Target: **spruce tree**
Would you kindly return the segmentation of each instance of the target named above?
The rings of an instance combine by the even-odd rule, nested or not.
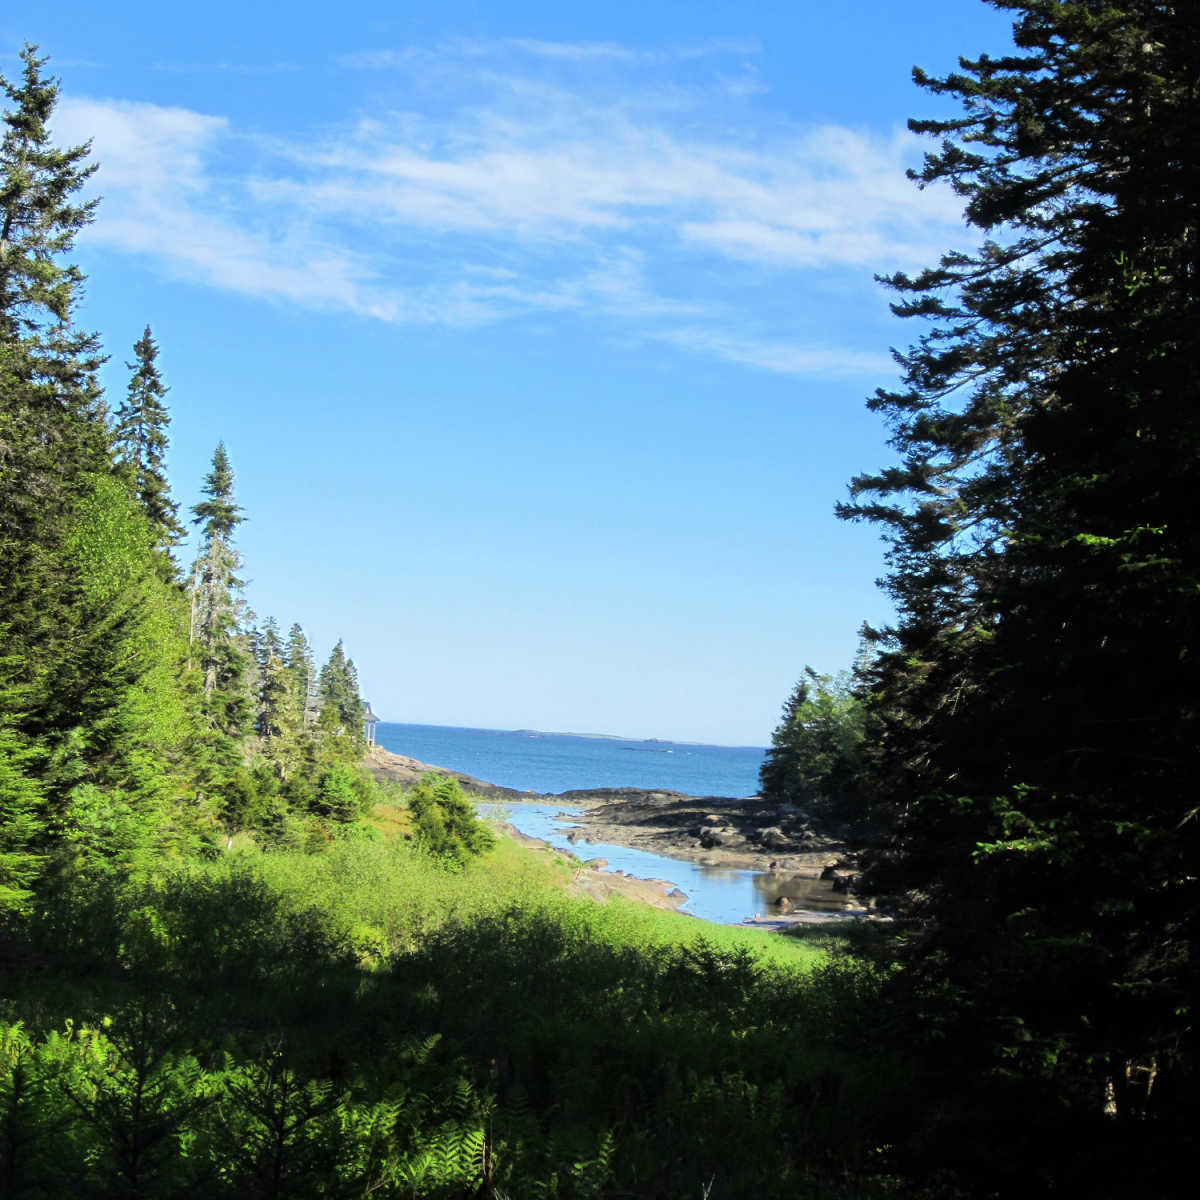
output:
[[[279,766],[281,775],[286,776],[296,764],[298,744],[303,728],[303,699],[297,687],[295,677],[278,654],[270,653],[260,668],[260,687],[259,730],[267,755]]]
[[[167,430],[169,417],[164,401],[167,390],[161,379],[157,366],[158,348],[147,325],[142,337],[134,345],[135,362],[125,364],[132,372],[125,400],[114,415],[114,442],[121,461],[129,472],[133,493],[143,508],[154,532],[156,546],[164,551],[182,540],[183,533],[165,474],[165,455],[168,444]]]
[[[353,661],[345,656],[342,640],[338,640],[320,674],[318,688],[323,710],[328,710],[336,719],[336,724],[353,736],[361,739],[365,708],[359,694],[357,674]]]
[[[287,781],[302,767],[309,755],[308,738],[304,730],[304,698],[300,681],[306,672],[296,673],[285,660],[285,650],[275,618],[268,618],[259,632],[256,642],[258,689],[257,725],[262,751],[273,767],[279,779]],[[298,626],[293,626],[293,634],[303,638]]]
[[[760,789],[763,799],[771,803],[801,805],[820,817],[847,822],[858,816],[857,773],[863,737],[863,714],[861,701],[854,695],[845,672],[837,678],[807,668],[786,702],[760,771]]]
[[[42,73],[47,60],[38,57],[34,46],[26,45],[21,53],[22,79],[16,85],[0,75],[0,87],[10,105],[3,114],[4,133],[0,143],[0,446],[4,447],[4,469],[0,482],[0,559],[13,565],[14,542],[45,540],[81,472],[106,468],[108,447],[96,374],[101,358],[97,337],[77,329],[72,321],[84,279],[77,266],[62,261],[73,247],[76,236],[92,219],[96,200],[78,203],[74,199],[96,168],[87,162],[90,143],[62,149],[51,144],[48,126],[58,98],[58,81]]]
[[[214,452],[211,469],[204,482],[203,492],[209,498],[193,506],[194,524],[202,527],[203,542],[206,546],[217,540],[230,544],[234,529],[243,521],[240,507],[233,501],[233,471],[223,441],[219,441]]]
[[[95,374],[101,360],[97,338],[74,327],[73,316],[84,280],[77,266],[62,261],[82,228],[91,220],[96,202],[74,203],[74,197],[96,168],[87,162],[89,144],[62,149],[52,146],[47,128],[58,98],[58,82],[42,73],[46,61],[28,44],[22,52],[23,74],[18,85],[0,75],[0,88],[11,105],[4,111],[0,156],[0,622],[9,620],[9,638],[44,637],[50,592],[34,600],[34,579],[53,573],[53,547],[60,541],[69,506],[85,489],[83,474],[108,469],[108,442]]]
[[[218,443],[203,489],[206,499],[193,506],[194,523],[201,526],[201,547],[191,573],[189,639],[193,662],[200,674],[202,692],[201,709],[211,736],[205,740],[212,761],[207,769],[209,780],[218,786],[238,764],[242,740],[252,731],[253,707],[246,676],[250,658],[243,630],[245,604],[241,595],[240,558],[232,542],[234,532],[243,519],[233,494],[233,472],[223,443]]]
[[[36,848],[41,844],[44,831],[44,792],[36,777],[37,755],[20,729],[20,698],[17,690],[11,686],[0,688],[0,929],[6,913],[26,911],[33,895],[33,889],[42,865]],[[10,675],[4,668],[9,666],[0,659],[0,671]]]
[[[300,700],[303,722],[307,726],[315,720],[317,701],[316,680],[311,647],[300,625],[295,623],[291,626],[283,654],[285,665],[293,677]]]
[[[87,163],[88,145],[60,149],[51,144],[48,128],[58,96],[57,81],[43,73],[45,61],[26,45],[20,83],[0,79],[7,106],[0,143],[0,629],[3,633],[0,679],[5,766],[0,790],[7,828],[3,848],[10,899],[34,882],[26,867],[53,861],[62,868],[65,851],[81,834],[84,808],[106,829],[116,828],[109,816],[134,810],[147,788],[135,763],[154,739],[145,737],[147,710],[137,705],[162,647],[151,644],[153,598],[141,587],[142,543],[138,518],[114,490],[110,437],[96,377],[100,359],[98,340],[73,323],[84,277],[66,258],[78,233],[91,219],[95,203],[75,200],[94,168]]]
[[[267,662],[274,658],[282,659],[283,651],[283,643],[280,637],[278,623],[274,617],[268,617],[258,632],[256,640],[256,655],[261,666],[265,666]]]
[[[914,72],[919,85],[961,102],[961,116],[909,124],[942,140],[915,178],[951,184],[983,241],[918,274],[891,276],[898,315],[921,322],[924,332],[900,361],[906,386],[869,402],[890,422],[899,463],[856,480],[844,516],[880,521],[890,533],[890,587],[901,617],[872,673],[876,784],[896,819],[896,834],[870,868],[874,887],[901,892],[922,936],[910,942],[912,974],[971,1013],[983,1060],[958,1059],[954,1068],[995,1079],[1013,1075],[1049,1091],[1044,1113],[1180,1114],[1197,1101],[1192,1008],[1197,991],[1196,779],[1200,774],[1197,720],[1200,565],[1200,408],[1195,363],[1200,360],[1200,103],[1200,16],[1192,6],[1135,1],[995,0],[1015,14],[1016,54],[967,60],[945,79]]]

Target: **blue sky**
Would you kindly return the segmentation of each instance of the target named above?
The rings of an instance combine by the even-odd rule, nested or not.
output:
[[[885,432],[863,399],[896,379],[888,348],[912,340],[872,275],[925,264],[966,237],[954,197],[905,180],[922,152],[905,119],[946,110],[911,85],[910,66],[951,70],[958,55],[1005,47],[1008,21],[976,0],[718,4],[294,3],[282,17],[257,6],[68,3],[0,21],[4,74],[15,76],[20,44],[37,41],[64,85],[54,133],[61,143],[93,138],[101,208],[75,255],[90,280],[80,322],[101,333],[111,357],[104,379],[114,405],[124,392],[132,343],[151,324],[172,412],[171,478],[181,505],[195,504],[216,440],[225,439],[248,520],[239,533],[252,609],[304,627],[322,657],[341,636],[377,711],[387,720],[764,744],[803,665],[833,671],[849,664],[861,621],[887,621],[878,533],[832,517],[851,475],[888,462]]]

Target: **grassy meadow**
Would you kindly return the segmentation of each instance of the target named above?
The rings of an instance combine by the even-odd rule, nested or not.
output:
[[[877,1048],[865,1060],[857,1043],[880,972],[802,941],[731,928],[621,900],[601,904],[569,893],[580,864],[503,839],[461,866],[424,852],[405,837],[410,815],[400,803],[381,806],[319,853],[263,852],[246,840],[215,861],[191,863],[50,896],[21,943],[5,947],[10,967],[0,1042],[0,1143],[5,1195],[510,1197],[866,1195],[889,1190],[875,1160],[876,1146],[894,1120],[904,1062]]]

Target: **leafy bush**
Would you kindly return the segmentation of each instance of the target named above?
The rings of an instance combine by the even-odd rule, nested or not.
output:
[[[472,858],[491,848],[495,843],[495,837],[479,819],[472,804],[463,793],[457,779],[444,775],[426,775],[416,786],[408,797],[417,843],[428,853],[459,868]]]
[[[320,777],[312,804],[313,811],[340,824],[350,823],[367,814],[377,798],[375,785],[368,773],[356,766],[340,762],[326,770]]]

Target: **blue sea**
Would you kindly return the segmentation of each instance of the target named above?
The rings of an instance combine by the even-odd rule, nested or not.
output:
[[[513,789],[551,794],[577,789],[623,787],[671,790],[698,796],[746,797],[756,794],[764,749],[753,747],[729,747],[532,731],[504,731],[380,722],[376,740],[385,749]]]

